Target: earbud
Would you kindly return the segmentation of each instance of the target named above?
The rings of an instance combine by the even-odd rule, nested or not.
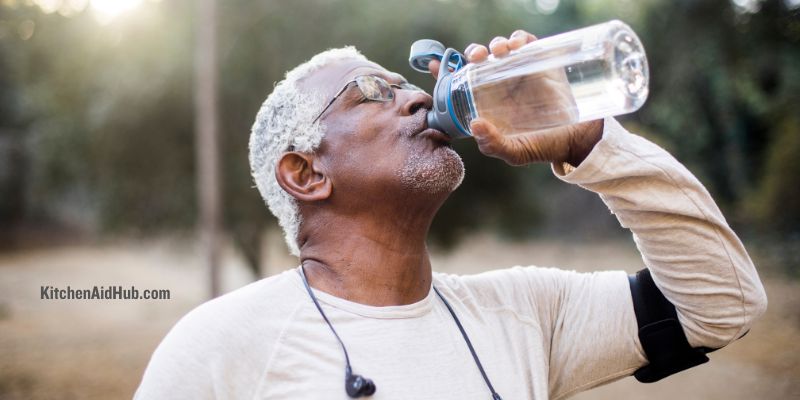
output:
[[[305,287],[314,304],[341,346],[345,357],[345,389],[349,397],[354,398],[372,396],[376,391],[376,386],[372,380],[352,373],[352,369],[350,365],[349,356],[343,342],[323,311],[312,291],[310,286],[306,278],[303,265],[301,265],[299,272]],[[490,382],[466,333],[451,306],[434,285],[433,289],[445,305],[453,318],[463,337],[484,380],[492,394],[492,400],[503,400],[496,392]]]
[[[345,357],[345,385],[346,393],[352,398],[356,398],[373,395],[376,390],[376,386],[372,380],[352,373],[352,369],[350,365],[349,356],[343,342],[323,311],[312,291],[305,276],[304,269],[301,264],[300,270],[300,274],[308,293],[320,314],[327,324],[341,346]]]
[[[345,385],[347,394],[352,398],[356,398],[374,395],[376,387],[371,379],[365,378],[360,375],[352,374],[350,367],[346,367],[346,378]]]

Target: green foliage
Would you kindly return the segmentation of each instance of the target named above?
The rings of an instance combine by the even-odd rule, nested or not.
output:
[[[256,111],[282,73],[325,48],[354,44],[368,57],[429,90],[434,80],[407,67],[407,47],[418,38],[433,38],[460,49],[472,42],[485,43],[497,35],[506,35],[521,27],[542,37],[614,18],[626,20],[640,34],[649,55],[652,82],[650,99],[641,111],[620,120],[664,145],[693,170],[710,189],[735,224],[756,223],[766,231],[798,232],[800,216],[797,111],[800,101],[800,23],[797,10],[788,10],[782,0],[765,0],[757,13],[740,12],[727,0],[564,0],[552,16],[534,13],[534,0],[369,1],[355,0],[219,1],[219,78],[225,224],[239,243],[253,243],[263,226],[274,224],[250,180],[246,143]],[[0,164],[9,173],[0,173],[0,222],[55,220],[109,230],[154,231],[192,228],[196,216],[192,103],[193,1],[179,0],[144,5],[132,15],[101,26],[86,12],[69,18],[42,12],[26,3],[0,6]],[[442,244],[452,244],[463,234],[479,227],[496,227],[511,235],[618,231],[598,200],[555,182],[545,165],[516,169],[480,155],[471,141],[457,144],[467,166],[467,178],[434,222],[434,238]],[[31,23],[36,27],[30,37],[23,35]]]
[[[767,152],[765,171],[756,192],[751,196],[749,205],[752,212],[752,218],[760,224],[763,230],[781,233],[798,235],[798,227],[800,227],[800,208],[796,205],[800,197],[800,185],[797,180],[800,175],[800,132],[800,117],[795,114],[786,117],[777,126],[777,136],[771,144]]]

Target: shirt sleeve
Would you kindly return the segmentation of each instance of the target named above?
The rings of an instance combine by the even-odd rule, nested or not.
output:
[[[742,243],[731,229],[706,189],[688,170],[663,149],[641,137],[629,133],[612,117],[604,121],[603,137],[577,169],[569,165],[553,165],[554,172],[560,179],[597,193],[623,226],[631,231],[637,247],[657,286],[676,308],[679,320],[691,345],[719,348],[742,336],[756,318],[763,314],[767,305],[766,295],[756,270]],[[645,361],[637,335],[630,293],[625,274],[609,275],[598,273],[565,278],[561,292],[561,302],[554,326],[550,381],[562,392],[571,392],[578,388],[588,388],[623,373],[630,373]],[[609,335],[619,335],[617,344]],[[564,373],[572,375],[559,378]]]
[[[272,345],[291,312],[287,314],[283,312],[283,308],[267,302],[259,301],[262,297],[252,298],[253,294],[274,292],[275,288],[264,290],[260,281],[209,301],[195,308],[178,321],[165,337],[154,352],[145,371],[141,382],[134,396],[134,400],[168,399],[173,400],[196,400],[209,399],[224,400],[246,398],[253,398],[258,385],[262,383],[261,374],[271,354]]]
[[[554,171],[561,179],[597,193],[624,227],[632,231],[634,240],[645,264],[651,271],[654,281],[667,298],[676,306],[679,319],[692,346],[722,347],[744,334],[754,320],[766,310],[767,301],[765,292],[756,270],[742,243],[729,226],[719,209],[703,185],[682,165],[663,149],[641,137],[630,134],[614,119],[605,119],[603,138],[578,168],[554,164]]]
[[[209,343],[213,343],[204,333],[208,330],[203,327],[202,320],[196,317],[197,309],[180,320],[171,330],[159,345],[153,354],[146,369],[140,385],[134,395],[134,400],[157,399],[215,399],[212,368],[205,349]]]
[[[623,226],[631,231],[645,266],[649,268],[655,283],[676,308],[679,320],[691,346],[719,348],[742,336],[767,307],[766,295],[757,273],[740,240],[730,228],[708,192],[690,172],[663,149],[641,137],[628,133],[614,118],[604,120],[603,136],[580,166],[553,165],[554,173],[564,181],[597,193]],[[548,268],[517,267],[506,270],[491,271],[466,280],[485,293],[496,293],[494,301],[500,301],[532,316],[541,326],[545,347],[549,352],[548,381],[551,398],[558,399],[631,374],[647,362],[638,338],[638,330],[626,273],[622,271],[583,273]]]
[[[546,360],[549,398],[561,399],[576,393],[629,375],[647,362],[638,341],[637,326],[626,273],[622,271],[604,271],[588,273],[581,273],[554,268],[526,267],[517,267],[495,270],[464,277],[463,281],[481,303],[492,308],[499,306],[506,307],[535,321],[540,331],[544,353],[550,357]]]

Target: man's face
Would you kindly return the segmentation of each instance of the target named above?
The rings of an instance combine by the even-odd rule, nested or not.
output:
[[[458,155],[450,146],[450,139],[443,133],[427,129],[426,116],[431,107],[432,97],[421,91],[393,88],[394,99],[387,102],[365,100],[356,83],[352,83],[319,118],[326,128],[325,137],[317,153],[333,182],[334,192],[338,190],[372,195],[364,198],[397,195],[398,191],[425,194],[448,194],[456,188],[463,179],[464,171],[463,163]],[[301,82],[301,90],[317,90],[326,102],[333,98],[346,84],[361,75],[379,76],[391,84],[399,84],[406,81],[401,75],[387,71],[375,63],[360,61],[344,61],[326,66]]]

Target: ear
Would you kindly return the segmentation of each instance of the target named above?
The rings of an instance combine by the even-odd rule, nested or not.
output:
[[[332,190],[332,183],[321,167],[320,163],[313,155],[299,152],[290,151],[283,154],[278,162],[276,170],[276,178],[280,186],[288,193],[300,201],[309,202],[324,200],[331,196]]]

